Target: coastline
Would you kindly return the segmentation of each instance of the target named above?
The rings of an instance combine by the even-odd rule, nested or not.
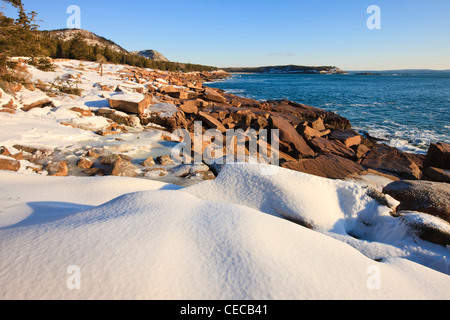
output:
[[[350,120],[353,128],[363,135],[367,133],[404,152],[426,154],[431,143],[439,141],[449,143],[448,128],[442,115],[450,105],[446,98],[448,91],[446,84],[450,83],[450,77],[432,76],[425,74],[414,75],[408,79],[400,79],[390,75],[362,77],[349,75],[344,78],[339,75],[332,75],[326,78],[301,75],[241,74],[217,83],[216,87],[228,92],[262,101],[266,100],[287,99],[300,103],[306,104],[334,112]],[[428,91],[417,90],[418,83],[425,83]],[[423,96],[431,97],[424,101]],[[406,91],[407,95],[401,94]]]

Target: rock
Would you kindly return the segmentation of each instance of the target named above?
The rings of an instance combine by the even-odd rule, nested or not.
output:
[[[130,162],[121,158],[122,157],[118,157],[114,162],[112,165],[111,175],[113,176],[128,177],[136,177],[138,174],[139,169]]]
[[[87,152],[87,156],[93,158],[99,158],[100,156],[100,155],[92,150],[90,150]]]
[[[15,110],[9,109],[0,109],[0,112],[5,113],[15,114]]]
[[[157,159],[158,163],[165,166],[166,165],[173,165],[175,163],[171,157],[170,155],[162,155],[164,156],[157,157]]]
[[[167,175],[168,173],[165,169],[161,168],[149,168],[151,169],[146,169],[144,175],[146,177],[151,177],[149,178],[156,177],[162,177]]]
[[[199,118],[203,121],[205,121],[208,126],[210,128],[219,130],[221,133],[225,133],[226,131],[226,129],[220,121],[211,116],[211,115],[201,111],[199,111],[198,114]]]
[[[64,161],[60,161],[56,162],[49,162],[47,165],[46,169],[48,172],[50,177],[51,176],[67,176],[68,174],[68,167],[66,162]]]
[[[53,106],[53,102],[48,98],[43,98],[39,100],[31,103],[26,104],[25,103],[21,109],[23,111],[28,111],[35,108],[43,108],[49,106]]]
[[[355,147],[354,148],[356,155],[357,158],[360,159],[365,157],[367,153],[371,150],[369,147],[364,144],[361,144]]]
[[[370,152],[368,152],[362,161],[361,164],[370,168],[377,169],[393,173],[407,179],[422,179],[422,172],[420,168],[421,165],[416,158],[406,153],[404,153],[395,148],[383,144],[379,144],[373,148]]]
[[[189,174],[186,178],[188,179],[199,180],[203,181],[206,180],[214,180],[216,177],[212,171],[203,171],[201,172],[193,173]]]
[[[102,169],[93,167],[88,169],[82,170],[83,173],[89,176],[103,176],[105,173],[106,172]]]
[[[412,212],[407,211],[403,212],[399,212],[399,214],[404,223],[410,227],[417,236],[424,240],[441,245],[446,246],[450,245],[450,224],[440,219],[430,215],[424,213],[416,212]]]
[[[227,99],[216,91],[215,90],[208,87],[205,87],[205,92],[204,90],[203,97],[207,100],[208,100],[221,103],[226,103]]]
[[[121,111],[136,114],[143,114],[146,108],[148,108],[152,102],[152,98],[148,95],[138,94],[118,94],[113,96],[109,99],[109,103],[111,108]]]
[[[342,117],[332,112],[325,111],[325,110],[298,103],[292,101],[284,100],[278,101],[267,101],[268,107],[272,114],[275,112],[288,116],[292,119],[293,125],[295,120],[299,122],[294,124],[302,123],[306,120],[307,121],[316,121],[319,117],[323,122],[327,129],[351,129],[351,125],[349,120]]]
[[[97,114],[104,117],[114,121],[115,123],[131,127],[140,127],[141,123],[139,117],[136,115],[130,115],[120,111],[108,109],[106,108],[102,108],[98,110]]]
[[[209,171],[209,167],[205,164],[204,163],[200,163],[198,164],[194,164],[191,166],[190,173],[193,174],[202,172],[206,172]]]
[[[169,130],[174,131],[181,128],[186,128],[188,123],[186,119],[185,115],[183,111],[178,111],[171,117],[165,119],[165,125],[163,125],[169,129]]]
[[[190,96],[188,92],[184,92],[184,91],[182,92],[175,92],[169,93],[169,96],[174,98],[176,99],[185,100],[190,98]]]
[[[69,110],[79,113],[82,116],[93,116],[93,114],[91,110],[87,107],[73,107]]]
[[[279,129],[280,150],[289,154],[296,158],[301,157],[311,157],[315,156],[315,152],[309,147],[305,141],[291,124],[286,120],[282,118],[275,116],[270,117],[273,129]],[[281,150],[282,144],[281,142],[287,144],[289,150]]]
[[[89,169],[94,165],[93,161],[92,161],[88,159],[80,159],[77,164],[78,167],[84,169]]]
[[[180,104],[180,108],[184,113],[189,114],[196,114],[198,111],[198,104],[196,100],[187,100],[189,101],[185,101],[181,106]]]
[[[300,128],[301,133],[305,139],[310,140],[317,137],[321,137],[330,134],[331,131],[329,130],[321,132],[315,129],[308,126],[303,126],[301,130]]]
[[[142,166],[151,167],[153,167],[155,164],[154,158],[153,157],[149,157],[141,163]]]
[[[176,177],[185,177],[189,175],[191,170],[192,165],[188,164],[182,164],[184,165],[180,165],[172,169],[172,174]]]
[[[450,184],[444,183],[426,181],[400,180],[387,185],[382,192],[388,194],[400,202],[398,209],[401,210],[407,210],[423,212],[440,218],[450,223]]]
[[[0,158],[0,170],[13,171],[18,171],[20,168],[20,162],[14,159],[8,159]]]
[[[424,174],[424,179],[440,182],[450,183],[450,170],[447,170],[433,167],[429,167],[425,169]]]
[[[314,129],[321,132],[324,131],[326,131],[326,128],[323,122],[322,118],[318,118],[318,119],[310,123],[310,126]]]
[[[324,138],[319,137],[312,139],[309,143],[313,150],[319,153],[331,153],[338,156],[353,159],[357,156],[352,149],[348,147],[342,142],[338,140],[331,140]]]
[[[117,159],[122,158],[123,160],[130,161],[131,159],[131,158],[125,155],[112,154],[112,155],[105,156],[100,159],[100,163],[104,165],[112,165]]]
[[[348,147],[356,146],[362,143],[362,137],[358,134],[352,130],[333,130],[329,138],[333,140],[338,140],[342,142]]]
[[[10,156],[11,154],[7,148],[3,146],[0,146],[0,155],[6,156]]]
[[[14,155],[10,155],[10,157],[15,159],[16,160],[25,160],[23,153],[23,151],[21,151],[21,152]]]
[[[188,90],[186,87],[176,86],[168,85],[160,88],[160,92],[162,93],[171,94],[182,92],[186,92]]]
[[[344,179],[356,175],[363,175],[366,171],[362,166],[350,160],[331,154],[327,154],[325,155],[321,155],[313,159],[302,159],[295,162],[286,162],[281,164],[281,167],[317,176],[333,179]]]
[[[424,161],[424,167],[433,167],[443,169],[450,169],[450,144],[443,143],[431,144],[428,151],[427,155]]]
[[[14,101],[11,99],[9,102],[3,105],[2,104],[2,108],[8,109],[15,110],[16,108],[14,104]]]

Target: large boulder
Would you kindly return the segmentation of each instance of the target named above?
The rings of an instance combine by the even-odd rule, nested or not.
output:
[[[446,246],[450,245],[450,224],[436,217],[423,213],[419,212],[407,211],[402,211],[404,212],[399,212],[399,214],[404,223],[419,237],[424,240],[441,245]]]
[[[111,175],[113,176],[126,177],[135,177],[138,175],[139,169],[130,162],[121,158],[122,157],[118,157],[114,162],[112,165]]]
[[[450,183],[450,170],[432,167],[427,167],[424,171],[424,179],[430,180],[432,181]]]
[[[111,108],[121,111],[129,113],[138,114],[143,114],[145,110],[150,106],[152,102],[152,98],[148,95],[140,94],[117,94],[110,97],[109,102]]]
[[[433,182],[429,181],[401,180],[392,183],[388,185],[383,189],[383,193],[388,194],[400,202],[398,210],[407,210],[423,212],[436,216],[450,223],[450,185],[446,183]]]
[[[356,146],[362,143],[362,137],[354,131],[352,130],[333,130],[329,138],[333,140],[337,140],[342,142],[345,146],[350,147]]]
[[[47,165],[46,169],[48,172],[49,176],[67,176],[68,174],[68,169],[67,162],[63,161],[58,161],[56,162],[49,162]]]
[[[450,144],[443,143],[431,144],[428,151],[427,155],[424,161],[424,167],[432,167],[444,169],[450,169]]]
[[[12,159],[0,158],[0,170],[13,171],[18,171],[20,168],[20,162],[14,159]]]
[[[316,154],[308,145],[302,137],[292,125],[287,120],[280,117],[275,116],[271,116],[271,121],[273,129],[279,129],[280,149],[297,158],[312,157],[316,155]],[[282,150],[284,145],[289,150]]]
[[[324,138],[318,137],[311,140],[309,144],[313,149],[315,151],[319,153],[331,153],[341,157],[352,159],[356,158],[356,153],[352,149],[348,147],[342,142],[338,140],[332,140]]]
[[[365,169],[360,165],[348,159],[331,154],[325,154],[313,159],[303,159],[293,162],[286,162],[281,164],[281,167],[305,173],[317,176],[333,179],[345,179],[357,175],[361,175],[366,173]]]
[[[220,131],[221,133],[225,133],[226,131],[226,129],[220,121],[215,118],[210,114],[200,111],[198,113],[198,117],[203,121],[205,121],[208,127]]]
[[[215,90],[211,88],[207,87],[206,86],[203,95],[204,99],[207,100],[216,102],[221,103],[226,103],[227,99],[222,95]]]
[[[397,149],[383,144],[379,144],[366,154],[361,163],[364,166],[374,169],[376,169],[393,173],[403,178],[410,179],[422,179],[422,173],[420,159],[415,155],[404,153]]]

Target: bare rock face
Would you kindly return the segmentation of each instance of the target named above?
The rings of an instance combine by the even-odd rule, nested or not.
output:
[[[281,167],[317,176],[333,179],[344,179],[356,175],[360,175],[366,172],[362,166],[350,160],[331,154],[325,154],[313,159],[303,159],[293,162],[286,162],[281,164]]]
[[[338,140],[331,140],[324,138],[319,137],[312,139],[309,143],[313,150],[319,153],[331,153],[338,156],[346,158],[353,159],[356,157],[356,153],[352,149],[348,147],[342,142]]]
[[[223,126],[221,122],[209,114],[201,111],[197,113],[199,114],[198,115],[202,121],[205,121],[208,126],[210,128],[219,130],[221,133],[225,133],[226,132],[226,128]]]
[[[315,152],[309,147],[305,141],[291,124],[287,120],[280,117],[275,116],[271,116],[271,120],[273,128],[279,130],[280,146],[280,150],[289,154],[296,158],[303,157],[311,157],[315,156]],[[283,142],[285,149],[292,149],[290,150],[283,150]]]
[[[221,103],[225,103],[227,100],[225,97],[216,91],[208,87],[205,87],[205,92],[204,90],[203,97],[207,100]]]
[[[450,183],[450,170],[432,167],[429,167],[425,169],[424,174],[424,179],[430,180],[432,181]]]
[[[450,223],[450,184],[437,182],[408,180],[400,180],[387,185],[382,192],[388,194],[400,202],[398,209],[401,210],[407,210],[423,212],[436,216]]]
[[[330,134],[330,139],[336,140],[340,141],[346,145],[344,146],[350,147],[359,145],[362,141],[362,137],[358,134],[352,130],[335,130]]]
[[[425,167],[433,167],[443,169],[450,169],[450,144],[443,143],[431,144],[426,157],[424,161]]]
[[[369,152],[365,156],[361,163],[363,165],[373,169],[377,169],[393,173],[407,179],[422,179],[422,173],[420,159],[409,154],[404,153],[395,148],[388,146],[384,144],[380,144],[375,147]]]

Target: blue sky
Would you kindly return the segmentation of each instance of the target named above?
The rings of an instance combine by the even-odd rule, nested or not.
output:
[[[36,10],[42,30],[65,28],[68,15],[66,11],[69,5],[78,5],[81,10],[81,27],[114,41],[129,51],[148,49],[156,49],[172,61],[197,63],[221,67],[240,66],[257,66],[290,64],[311,65],[334,65],[347,70],[374,70],[415,68],[450,69],[450,0],[444,0],[280,0],[276,1],[256,0],[192,0],[188,1],[96,0],[23,0],[27,11]],[[370,15],[366,10],[372,4],[381,8],[381,30],[368,30],[366,23]],[[14,11],[7,10],[9,16]]]

